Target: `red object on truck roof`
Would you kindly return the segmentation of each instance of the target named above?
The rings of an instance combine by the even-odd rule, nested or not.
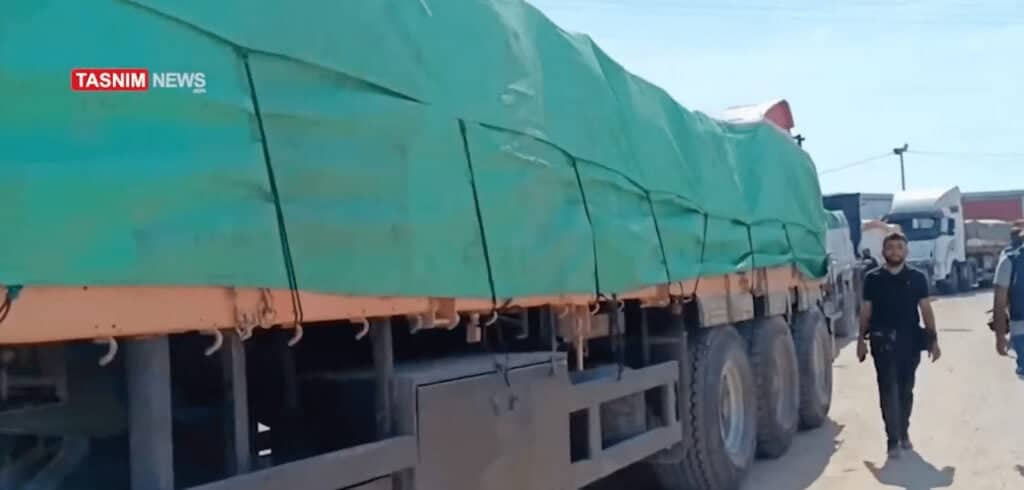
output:
[[[776,126],[789,133],[795,126],[794,120],[789,103],[784,99],[778,99],[766,103],[731,107],[726,110],[723,115],[723,119],[730,122],[736,122],[740,123],[766,120],[771,122]]]

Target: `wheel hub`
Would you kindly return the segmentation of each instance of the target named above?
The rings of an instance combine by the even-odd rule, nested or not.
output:
[[[829,391],[826,377],[826,373],[829,368],[827,356],[824,355],[823,348],[820,341],[816,341],[812,343],[812,354],[815,361],[814,364],[817,368],[814,374],[814,383],[820,400],[826,400],[829,396]]]
[[[738,466],[745,464],[743,450],[747,421],[747,415],[744,409],[744,392],[740,374],[733,361],[729,361],[723,366],[720,393],[720,428],[723,445],[732,462]]]
[[[780,367],[781,373],[775,377],[769,377],[772,381],[772,396],[776,398],[775,417],[780,426],[787,427],[794,423],[798,408],[799,391],[796,383],[785,381],[796,379],[795,367],[791,363],[783,362]],[[775,359],[787,359],[786,351],[781,342],[775,345]]]

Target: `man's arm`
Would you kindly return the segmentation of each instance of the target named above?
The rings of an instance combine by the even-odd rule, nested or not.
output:
[[[872,303],[866,300],[862,302],[860,313],[860,317],[859,334],[858,339],[862,340],[866,338],[869,330],[872,313]]]
[[[933,362],[937,361],[941,356],[941,350],[939,346],[935,316],[931,301],[928,280],[924,274],[918,274],[916,289],[918,301],[918,305],[926,332],[927,338],[930,342],[928,349],[930,355]]]
[[[858,359],[861,363],[866,359],[867,353],[867,338],[870,326],[871,318],[873,312],[872,305],[872,300],[874,297],[875,284],[870,274],[865,276],[863,288],[863,300],[860,309],[860,317],[859,334],[857,338],[857,353]]]
[[[860,310],[860,316],[859,335],[858,339],[866,339],[870,328],[871,319],[873,312],[872,303],[875,298],[876,292],[876,282],[874,274],[869,273],[864,276],[863,290],[862,295],[862,302]]]
[[[1006,336],[1009,328],[1007,314],[1009,299],[1009,290],[1007,287],[996,285],[994,289],[993,320],[993,328],[997,336]]]
[[[930,289],[927,278],[924,274],[918,273],[913,285],[915,295],[918,299],[918,305],[924,325],[933,339],[937,339],[937,332],[934,311],[932,307],[930,295]]]
[[[860,310],[860,319],[859,334],[857,338],[856,351],[859,362],[863,362],[866,358],[868,353],[867,340],[872,310],[872,305],[870,301],[864,300]]]
[[[930,296],[919,300],[919,308],[922,314],[922,318],[926,328],[932,336],[932,338],[937,340],[937,332],[934,312],[932,306]]]
[[[1004,337],[1007,335],[1009,327],[1007,315],[1009,300],[1009,287],[1011,282],[1012,270],[1012,263],[1007,255],[1003,254],[997,266],[994,279],[993,328],[997,336]]]
[[[935,317],[930,298],[926,296],[919,301],[918,305],[921,312],[930,343],[928,347],[928,351],[931,357],[932,362],[938,361],[941,356],[941,351],[938,339]]]

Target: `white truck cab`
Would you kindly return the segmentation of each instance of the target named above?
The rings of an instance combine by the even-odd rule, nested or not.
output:
[[[826,313],[838,337],[854,336],[858,328],[859,296],[855,283],[858,258],[855,252],[849,224],[843,211],[826,211],[826,250],[829,256],[830,292],[828,296],[829,309]]]
[[[892,208],[883,221],[899,226],[909,241],[907,262],[928,275],[931,284],[944,292],[953,293],[970,289],[974,281],[975,274],[966,259],[965,233],[961,193],[958,186],[944,191],[914,191],[895,194]]]
[[[826,218],[827,222],[826,249],[837,272],[844,273],[852,269],[858,260],[854,249],[849,226],[845,214],[841,211],[828,211]]]

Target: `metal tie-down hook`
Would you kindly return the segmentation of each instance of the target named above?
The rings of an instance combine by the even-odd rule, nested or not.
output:
[[[413,323],[410,327],[410,334],[414,334],[422,330],[424,322],[423,315],[419,314],[413,316]]]
[[[245,342],[251,338],[253,334],[253,328],[248,326],[240,326],[235,329],[241,341]]]
[[[564,318],[569,314],[571,310],[571,306],[569,305],[564,305],[561,311],[559,312],[558,317],[559,319]]]
[[[461,315],[457,312],[455,312],[453,317],[450,322],[445,328],[447,330],[452,330],[456,328],[461,322]]]
[[[295,331],[293,335],[287,343],[288,347],[293,347],[299,343],[302,339],[304,334],[304,330],[301,323],[296,323],[294,327]]]
[[[360,323],[361,327],[360,331],[355,335],[355,340],[359,341],[366,337],[369,332],[370,328],[370,324],[369,319],[363,318],[353,320],[353,322]],[[420,317],[415,317],[418,319]]]
[[[241,341],[244,342],[248,340],[252,337],[255,327],[259,326],[259,318],[250,318],[250,316],[244,313],[238,313],[238,324],[235,329]]]
[[[209,357],[220,350],[223,344],[224,337],[222,331],[214,329],[216,330],[202,331],[201,334],[209,336],[213,336],[214,338],[213,344],[204,350],[204,356]]]
[[[98,364],[99,366],[104,367],[110,364],[115,359],[118,352],[118,341],[113,337],[109,337],[105,339],[95,339],[92,341],[96,344],[106,344],[108,349],[106,353],[99,359]]]
[[[594,303],[593,307],[590,311],[591,316],[595,316],[600,310],[600,303],[595,302],[597,303]]]

